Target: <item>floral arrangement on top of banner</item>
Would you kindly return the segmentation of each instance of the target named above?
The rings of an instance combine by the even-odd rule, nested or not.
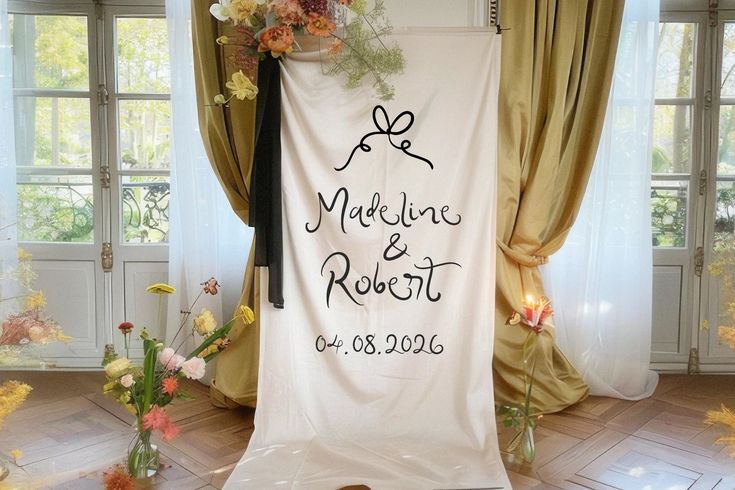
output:
[[[235,317],[219,328],[213,314],[205,308],[193,318],[190,334],[203,339],[197,348],[185,355],[179,354],[179,350],[185,345],[187,336],[179,337],[187,323],[196,303],[203,294],[217,295],[219,285],[216,279],[212,278],[203,283],[199,294],[187,311],[182,313],[180,325],[169,346],[151,337],[147,329],[142,329],[139,335],[143,342],[144,359],[142,366],[136,366],[129,359],[129,337],[136,327],[130,322],[123,322],[118,327],[125,340],[126,357],[120,357],[113,353],[105,358],[104,365],[107,382],[103,388],[103,393],[115,399],[136,417],[134,428],[136,433],[128,449],[126,471],[131,478],[147,478],[158,472],[159,458],[157,446],[152,442],[153,431],[158,433],[163,441],[167,441],[179,434],[179,428],[172,422],[164,408],[175,399],[191,399],[180,387],[180,380],[184,378],[198,380],[204,376],[206,363],[213,359],[229,345],[228,336],[235,322],[240,318],[246,326],[254,322],[254,314],[250,308],[240,305]],[[163,296],[174,293],[176,288],[166,284],[159,283],[148,286],[147,291],[158,296],[158,318],[160,331],[163,331]],[[106,478],[120,480],[125,478],[121,475],[122,467],[118,467],[106,474]]]
[[[535,458],[535,452],[534,431],[538,420],[542,416],[533,413],[531,406],[531,395],[533,386],[536,360],[536,344],[538,335],[542,332],[547,320],[552,316],[553,312],[550,300],[544,296],[537,299],[529,295],[522,305],[522,313],[514,312],[508,320],[506,325],[524,325],[529,328],[522,349],[522,359],[524,378],[524,398],[520,404],[511,406],[507,405],[498,406],[496,412],[503,417],[503,425],[507,428],[515,429],[516,433],[509,443],[506,449],[508,453],[514,455],[519,453],[527,461],[532,463]]]
[[[229,60],[237,67],[242,68],[226,84],[232,95],[227,99],[222,93],[215,96],[215,104],[227,104],[234,96],[240,100],[256,98],[257,92],[252,72],[248,77],[242,70],[252,71],[255,59],[268,54],[276,58],[286,55],[300,48],[296,35],[301,34],[330,41],[327,50],[327,59],[322,61],[326,67],[325,74],[345,76],[347,88],[357,88],[365,76],[371,75],[377,96],[385,101],[394,97],[394,87],[387,81],[391,75],[402,72],[405,62],[401,49],[397,45],[387,46],[382,39],[391,32],[392,28],[386,17],[383,0],[375,0],[371,7],[368,0],[220,0],[211,6],[210,11],[218,20],[232,23],[237,34],[233,36],[222,36],[217,39],[218,44],[240,46],[240,52]]]

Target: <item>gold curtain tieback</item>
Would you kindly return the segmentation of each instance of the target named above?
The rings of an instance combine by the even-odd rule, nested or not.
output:
[[[497,239],[496,243],[505,255],[520,265],[527,267],[536,267],[548,263],[548,256],[540,256],[530,255],[513,249]]]

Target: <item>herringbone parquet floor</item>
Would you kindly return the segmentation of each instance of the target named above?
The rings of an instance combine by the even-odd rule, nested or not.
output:
[[[636,490],[735,489],[735,461],[729,458],[729,450],[713,442],[725,433],[723,428],[703,425],[704,412],[723,403],[735,408],[735,376],[662,376],[658,390],[651,399],[633,402],[594,397],[559,414],[544,416],[537,432],[537,458],[533,465],[506,462],[514,489],[611,489]],[[34,391],[22,409],[9,417],[0,433],[0,453],[19,447],[23,453],[9,480],[11,488],[100,489],[102,470],[120,461],[131,436],[131,415],[99,393],[103,377],[100,373],[20,372],[2,372],[0,379],[23,379],[34,385]],[[253,428],[253,411],[248,409],[231,411],[214,408],[209,404],[206,387],[191,382],[187,387],[197,400],[172,405],[169,411],[182,429],[182,435],[160,448],[166,466],[147,487],[181,490],[221,488],[245,448]],[[512,434],[500,432],[501,446]]]

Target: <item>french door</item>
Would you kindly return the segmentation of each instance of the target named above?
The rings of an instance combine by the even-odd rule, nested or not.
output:
[[[654,257],[654,309],[652,351],[652,363],[657,369],[696,372],[735,372],[735,352],[718,336],[719,326],[735,326],[735,1],[662,0],[665,9],[661,17],[657,72],[652,187],[652,214]]]
[[[155,305],[144,289],[150,283],[167,281],[168,206],[171,134],[169,62],[166,22],[162,5],[123,6],[112,2],[10,2],[9,6],[13,47],[15,131],[18,195],[18,238],[21,246],[33,255],[33,263],[38,274],[37,287],[46,293],[49,313],[72,339],[68,345],[52,344],[47,353],[50,361],[59,367],[76,368],[99,367],[107,344],[122,348],[114,327],[125,319],[149,327],[156,336]]]

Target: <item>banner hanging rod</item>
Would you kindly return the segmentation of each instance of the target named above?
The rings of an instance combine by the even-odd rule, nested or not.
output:
[[[497,34],[501,34],[502,30],[500,22],[500,4],[501,0],[488,0],[488,27],[495,27]]]

